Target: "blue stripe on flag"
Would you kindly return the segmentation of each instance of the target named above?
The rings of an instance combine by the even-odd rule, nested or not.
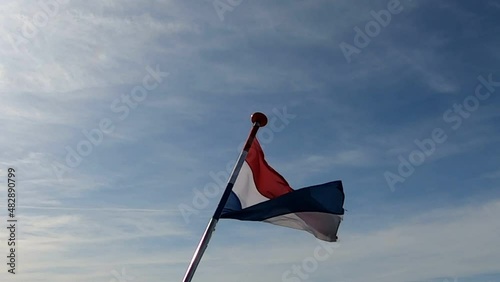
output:
[[[241,204],[236,195],[232,192],[230,198],[223,212],[221,218],[227,218],[252,221],[261,221],[281,215],[299,212],[320,212],[332,214],[343,215],[344,211],[343,206],[345,197],[341,181],[335,181],[322,184],[298,189],[270,200],[262,202],[241,210]]]

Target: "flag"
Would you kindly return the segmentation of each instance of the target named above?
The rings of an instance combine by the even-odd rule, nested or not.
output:
[[[306,231],[313,234],[316,238],[326,241],[333,242],[337,241],[337,232],[344,213],[343,204],[345,198],[341,181],[334,181],[318,185],[303,188],[295,190],[291,188],[287,181],[266,162],[263,151],[256,138],[252,144],[244,163],[235,182],[228,200],[224,207],[221,218],[235,219],[249,221],[262,221],[278,225]]]

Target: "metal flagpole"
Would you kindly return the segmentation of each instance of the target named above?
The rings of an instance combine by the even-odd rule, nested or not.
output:
[[[258,131],[259,127],[264,127],[267,123],[267,118],[264,113],[257,112],[251,115],[251,119],[253,126],[247,139],[244,147],[238,158],[237,162],[232,172],[220,201],[198,245],[191,261],[182,282],[191,282],[197,267],[209,243],[211,236],[222,213],[224,207],[229,197],[237,177],[245,160],[252,143]]]

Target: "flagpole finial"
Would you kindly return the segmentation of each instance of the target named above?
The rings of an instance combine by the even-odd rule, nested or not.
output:
[[[251,115],[251,119],[252,123],[259,123],[257,124],[261,127],[263,127],[267,124],[268,120],[266,115],[260,112],[256,112]]]

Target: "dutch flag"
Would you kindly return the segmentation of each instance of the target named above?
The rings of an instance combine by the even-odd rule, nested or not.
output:
[[[262,149],[256,138],[252,144],[244,163],[234,185],[231,193],[220,218],[226,218],[253,221],[263,221],[274,224],[306,231],[311,233],[319,239],[326,241],[333,242],[337,241],[337,232],[344,213],[343,204],[345,198],[341,181],[335,181],[296,190],[292,189],[284,178],[266,163]]]

